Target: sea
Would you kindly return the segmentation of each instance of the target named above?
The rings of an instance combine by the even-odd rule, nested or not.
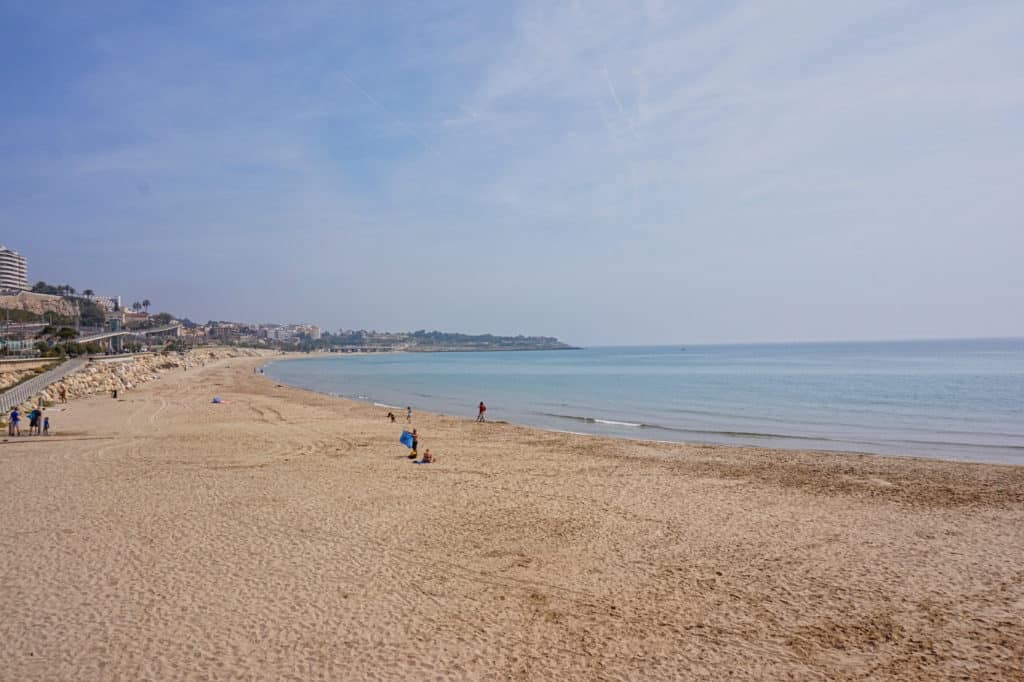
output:
[[[374,404],[383,410],[420,410],[475,418],[479,401],[487,403],[487,418],[559,431],[648,440],[904,455],[979,462],[1024,464],[1024,339],[957,340],[624,347],[601,347],[556,351],[417,353],[353,355],[318,354],[302,359],[272,362],[264,371],[278,382]]]

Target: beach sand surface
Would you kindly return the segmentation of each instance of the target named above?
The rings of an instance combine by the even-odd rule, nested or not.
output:
[[[230,359],[162,378],[121,396],[85,398],[48,410],[54,435],[0,442],[0,678],[5,680],[326,679],[1024,679],[1024,468],[914,459],[624,441],[471,421],[478,396],[468,396],[466,420],[416,413],[414,425],[439,462],[413,466],[398,441],[405,419],[391,425],[382,409],[281,386],[251,371],[257,360]]]

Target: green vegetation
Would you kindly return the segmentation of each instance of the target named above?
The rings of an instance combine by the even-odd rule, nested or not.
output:
[[[52,345],[45,341],[38,341],[34,346],[39,352],[40,357],[49,358],[51,357],[56,358],[73,357],[85,354],[100,354],[105,351],[105,347],[99,343],[93,342],[83,344],[75,342],[69,341],[62,343],[56,343]]]
[[[104,326],[106,318],[103,308],[93,301],[86,299],[75,299],[79,310],[79,317],[83,326]]]
[[[417,330],[410,335],[415,346],[460,346],[469,345],[483,348],[490,347],[499,347],[512,349],[519,348],[552,347],[566,346],[553,337],[525,336],[521,335],[513,337],[505,336],[496,336],[491,334],[473,335],[436,331]]]
[[[285,346],[305,351],[320,349],[372,347],[377,348],[393,348],[411,351],[477,351],[500,350],[556,350],[573,348],[554,337],[528,336],[499,336],[490,334],[476,335],[436,331],[418,330],[414,332],[395,333],[360,330],[335,333],[325,333],[318,341],[301,334],[297,343]]]
[[[189,346],[183,339],[177,338],[175,339],[168,340],[166,344],[162,350],[165,352],[185,352],[189,350]]]
[[[43,281],[38,281],[32,288],[32,293],[37,293],[64,296],[67,295],[72,295],[76,293],[75,288],[67,284],[59,285],[50,285]]]

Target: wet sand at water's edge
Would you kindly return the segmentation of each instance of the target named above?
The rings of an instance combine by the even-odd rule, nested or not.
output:
[[[55,435],[0,442],[0,679],[411,679],[458,676],[468,679],[779,678],[1024,679],[1024,468],[897,458],[623,441],[472,422],[476,396],[467,399],[467,420],[416,413],[413,423],[439,463],[411,466],[398,439],[404,423],[388,424],[385,410],[277,385],[251,371],[260,360],[230,359],[187,373],[171,373],[116,400],[95,396],[49,411]]]

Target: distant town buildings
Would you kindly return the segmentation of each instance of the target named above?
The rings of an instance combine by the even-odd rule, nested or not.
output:
[[[27,273],[27,260],[17,252],[0,245],[0,289],[16,291],[24,291],[29,289]]]
[[[122,309],[121,296],[82,295],[78,297],[92,301],[98,305],[109,311],[119,311]]]
[[[260,335],[272,340],[288,343],[298,342],[306,338],[313,340],[319,340],[321,337],[321,328],[315,325],[290,324],[288,325],[267,325],[260,327]]]
[[[178,323],[169,313],[149,315],[148,301],[125,308],[120,296],[97,295],[91,288],[80,292],[68,284],[54,285],[41,281],[34,286],[29,285],[26,257],[13,250],[0,245],[0,354],[37,352],[40,331],[57,325],[74,326],[81,336],[103,332],[132,332],[141,336],[149,329]],[[192,323],[186,319],[175,335],[186,344],[219,343],[281,348],[308,348],[323,338],[320,326],[308,324],[266,324],[212,320],[204,325]]]

